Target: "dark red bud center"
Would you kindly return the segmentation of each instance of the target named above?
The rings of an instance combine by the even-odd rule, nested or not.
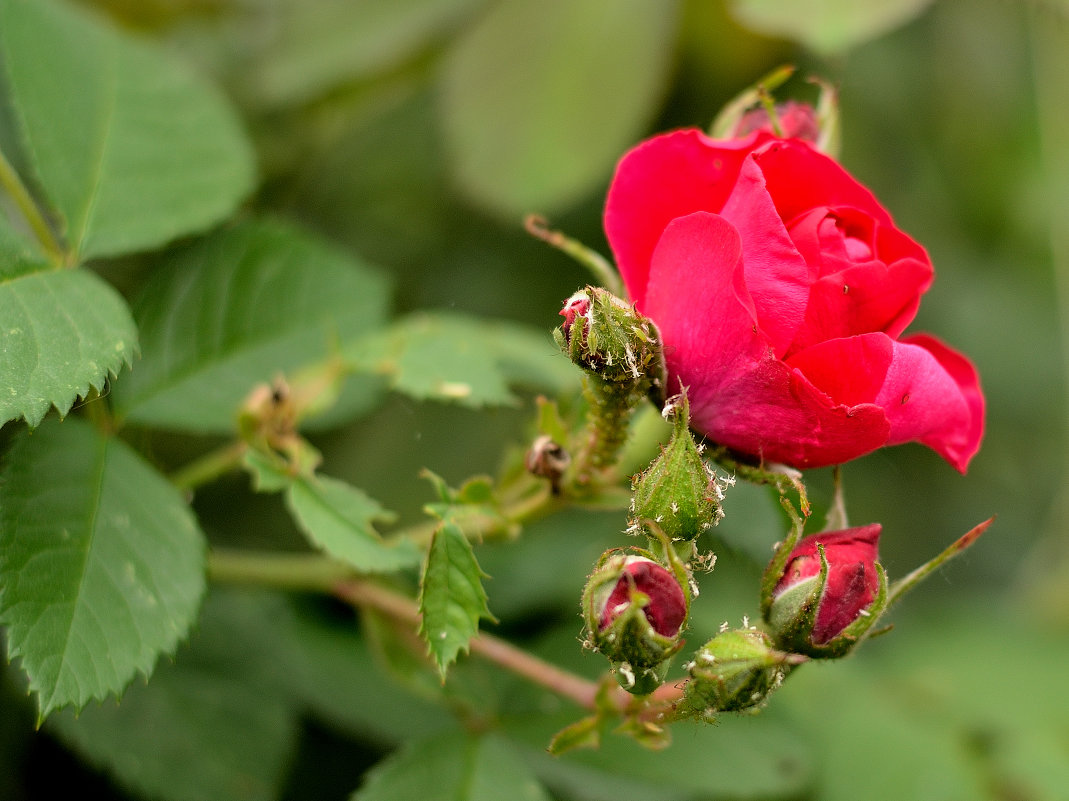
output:
[[[674,574],[662,566],[650,561],[636,561],[627,565],[607,601],[601,617],[600,628],[604,630],[631,606],[634,590],[650,598],[643,611],[652,628],[661,636],[672,637],[679,632],[686,615],[686,600],[682,589]]]

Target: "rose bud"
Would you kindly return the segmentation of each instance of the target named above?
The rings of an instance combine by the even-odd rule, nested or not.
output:
[[[782,573],[764,604],[765,616],[779,647],[819,658],[835,658],[845,655],[877,620],[885,605],[887,584],[886,574],[878,562],[877,543],[882,528],[878,523],[861,527],[812,535],[801,540],[789,555]]]
[[[714,525],[723,516],[719,505],[724,494],[714,472],[704,463],[689,428],[689,408],[685,394],[669,401],[664,410],[674,415],[674,431],[668,444],[645,472],[636,476],[632,482],[634,497],[631,510],[634,521],[641,527],[648,521],[654,523],[669,540],[695,540],[701,533]]]
[[[637,694],[652,692],[663,680],[668,660],[682,645],[681,634],[689,611],[689,600],[682,577],[640,552],[610,551],[603,555],[584,592],[584,615],[592,646],[616,664],[618,680],[625,689]]]
[[[688,667],[691,678],[685,689],[682,705],[696,714],[708,718],[720,711],[742,711],[759,705],[780,684],[792,665],[805,661],[805,657],[774,650],[769,636],[755,628],[723,631],[702,647]]]
[[[776,104],[775,108],[780,134],[784,138],[798,138],[815,144],[822,133],[816,110],[809,104],[795,101],[787,101],[781,104]],[[743,137],[757,130],[775,133],[767,110],[759,107],[746,112],[740,120],[734,133],[735,137]]]
[[[570,357],[574,363],[611,383],[634,385],[647,381],[660,381],[660,355],[653,326],[648,319],[637,313],[633,307],[601,287],[589,286],[568,298],[560,314],[566,319],[561,327],[553,332],[557,343]]]

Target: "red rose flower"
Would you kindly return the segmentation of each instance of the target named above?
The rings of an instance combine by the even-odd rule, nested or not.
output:
[[[622,158],[609,192],[605,215],[606,231],[632,301],[658,325],[665,351],[670,393],[687,386],[694,428],[721,444],[758,458],[804,468],[842,463],[884,446],[919,440],[962,472],[978,449],[983,430],[984,402],[976,372],[968,359],[927,335],[900,338],[932,280],[933,270],[925,250],[899,229],[873,196],[834,161],[799,139],[781,140],[762,130],[740,139],[715,141],[696,130],[683,130],[650,139]]]
[[[879,585],[879,577],[876,567],[878,543],[881,527],[878,523],[867,526],[813,535],[802,539],[790,554],[786,567],[773,592],[772,610],[775,616],[777,602],[787,591],[798,588],[808,592],[812,589],[820,591],[815,619],[808,637],[814,646],[828,643],[862,615],[875,600]],[[823,589],[815,586],[822,568],[817,545],[822,545],[828,565],[828,573]]]

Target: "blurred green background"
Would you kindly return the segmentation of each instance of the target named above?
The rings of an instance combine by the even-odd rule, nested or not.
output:
[[[896,631],[845,662],[799,671],[760,718],[726,721],[706,737],[745,743],[730,782],[664,780],[666,773],[690,771],[698,734],[678,731],[675,757],[635,758],[638,779],[618,786],[541,764],[537,746],[546,731],[514,733],[532,744],[532,763],[560,798],[754,798],[1069,799],[1069,699],[1062,679],[1069,654],[1069,507],[1065,387],[1069,357],[1069,3],[1016,0],[571,0],[86,0],[125,26],[155,38],[216,79],[239,109],[257,147],[262,183],[249,208],[300,221],[390,274],[398,313],[419,308],[453,309],[553,328],[561,301],[588,279],[577,265],[523,233],[521,219],[529,211],[606,254],[600,210],[616,158],[646,135],[680,126],[707,126],[725,101],[779,64],[794,63],[800,72],[780,94],[815,100],[810,74],[840,87],[843,163],[931,253],[937,278],[911,330],[932,332],[968,354],[979,367],[989,404],[985,442],[964,478],[920,446],[903,446],[867,456],[844,468],[850,521],[883,523],[882,558],[892,577],[903,574],[991,514],[999,519],[977,546],[914,593],[895,614]],[[369,417],[316,438],[329,473],[348,479],[412,522],[429,494],[418,469],[429,466],[451,482],[495,469],[507,448],[525,437],[531,406],[482,412],[391,397]],[[535,526],[520,544],[480,549],[492,608],[510,637],[545,637],[559,661],[578,660],[578,590],[597,553],[619,539],[620,516],[573,513]],[[390,733],[315,713],[303,719],[296,755],[281,758],[264,797],[344,797],[374,760],[403,737],[408,710]],[[30,706],[9,686],[0,706],[0,799],[41,798],[77,786],[80,795],[124,798],[120,783],[84,766],[53,739],[63,726],[32,735]],[[756,609],[754,575],[783,526],[767,493],[740,486],[725,501],[723,565],[703,582],[701,631]],[[276,499],[249,496],[244,478],[233,478],[199,493],[196,511],[215,542],[299,541]],[[123,291],[136,292],[145,271],[135,258],[99,266]],[[159,438],[154,450],[176,460],[204,449],[206,442]],[[827,503],[831,476],[821,470],[809,477],[818,508]],[[772,762],[753,756],[765,742]],[[395,690],[398,705],[420,704]]]

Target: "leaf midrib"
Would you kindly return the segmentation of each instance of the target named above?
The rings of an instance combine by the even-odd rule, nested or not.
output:
[[[68,622],[67,630],[63,639],[63,647],[54,685],[47,701],[42,693],[39,698],[40,710],[39,714],[42,718],[51,710],[52,702],[58,691],[63,677],[66,672],[68,663],[67,655],[75,626],[74,623],[83,604],[84,586],[88,565],[97,540],[97,522],[101,504],[109,443],[106,438],[100,438],[97,479],[93,482],[95,490],[91,496],[88,510],[86,530],[88,534],[84,557],[81,565],[76,596]]]

